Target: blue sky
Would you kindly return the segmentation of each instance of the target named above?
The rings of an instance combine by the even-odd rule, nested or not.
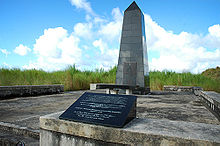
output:
[[[117,64],[120,40],[123,12],[133,1],[127,0],[109,0],[105,1],[95,0],[91,1],[87,0],[0,0],[0,67],[11,68],[15,67],[23,69],[28,69],[35,68],[50,71],[64,69],[69,65],[76,64],[77,68],[82,69],[90,69],[101,68],[108,69]],[[137,0],[136,3],[138,4],[145,16],[145,25],[148,49],[149,64],[150,70],[170,70],[178,72],[182,72],[189,71],[193,73],[199,73],[208,68],[220,66],[220,1],[218,0],[155,0],[149,0],[145,1]]]

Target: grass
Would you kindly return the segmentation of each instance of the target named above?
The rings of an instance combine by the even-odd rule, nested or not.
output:
[[[168,85],[187,86],[197,86],[201,87],[205,90],[212,90],[220,93],[220,80],[218,79],[216,79],[210,78],[201,74],[183,73],[178,73],[167,71],[160,72],[158,71],[152,71],[154,72],[150,72],[150,83],[151,89],[158,90],[162,90],[164,85]]]
[[[114,83],[115,81],[117,68],[114,67],[108,71],[104,71],[103,69],[92,71],[80,71],[73,65],[64,70],[51,72],[46,72],[42,70],[34,70],[36,69],[28,70],[21,70],[16,68],[12,69],[8,69],[2,68],[0,70],[0,86],[23,85],[38,85],[59,84],[63,84],[66,91],[78,90],[82,90],[89,89],[90,83]],[[164,85],[192,86],[197,86],[201,87],[205,90],[212,90],[220,93],[220,79],[207,76],[203,74],[179,73],[168,71],[158,72],[160,71],[154,71],[150,73],[150,86],[151,90],[162,90]]]
[[[89,89],[90,82],[91,83],[101,83],[103,82],[108,83],[112,83],[115,81],[116,75],[115,76],[116,71],[116,67],[113,68],[109,71],[104,71],[103,69],[92,71],[82,71],[78,70],[74,65],[70,66],[66,69],[61,71],[47,72],[40,70],[30,69],[32,70],[21,70],[16,68],[12,69],[8,69],[2,68],[0,70],[0,86],[24,85],[40,85],[59,84],[63,84],[65,89],[64,88],[65,91],[76,90],[82,90]]]

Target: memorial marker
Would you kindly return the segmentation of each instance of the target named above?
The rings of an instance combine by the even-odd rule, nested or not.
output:
[[[80,96],[78,100],[73,103],[64,113],[59,116],[60,119],[68,120],[87,123],[100,125],[114,127],[122,127],[136,117],[136,96],[128,95],[103,94],[101,93],[92,93],[86,92],[81,96]]]
[[[148,59],[147,52],[147,48],[145,32],[145,27],[144,16],[141,10],[138,6],[135,1],[125,10],[124,14],[122,30],[121,37],[120,48],[116,78],[116,84],[119,85],[125,85],[138,86],[143,88],[144,90],[142,94],[147,94],[150,92],[149,79]]]

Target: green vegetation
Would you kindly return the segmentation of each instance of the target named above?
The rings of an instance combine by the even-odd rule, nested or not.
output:
[[[37,85],[60,84],[64,84],[65,91],[76,90],[82,90],[89,89],[89,83],[114,83],[116,76],[116,67],[114,67],[108,71],[104,71],[103,69],[92,71],[80,71],[73,65],[62,71],[46,72],[42,70],[34,70],[36,69],[28,70],[12,69],[8,69],[0,68],[0,86],[23,85]],[[220,92],[220,80],[219,76],[220,70],[218,66],[216,69],[210,69],[207,71],[205,71],[201,74],[181,73],[177,73],[169,71],[165,71],[161,72],[157,71],[150,72],[150,82],[151,90],[162,90],[164,85],[192,86],[197,86],[201,87],[205,90],[212,90]]]
[[[81,71],[79,70],[73,65],[62,71],[46,72],[42,70],[37,70],[33,69],[29,70],[11,69],[7,69],[1,68],[0,71],[0,86],[24,85],[40,85],[59,84],[63,84],[65,89],[64,88],[65,91],[76,90],[80,90],[89,89],[90,82],[91,83],[112,83],[115,81],[116,75],[116,67],[115,67],[108,71],[104,71],[103,69],[92,71]]]
[[[151,89],[158,90],[162,90],[164,85],[168,85],[187,86],[196,86],[201,87],[205,90],[212,90],[218,92],[220,92],[220,80],[210,78],[201,74],[183,73],[178,73],[167,71],[160,72],[156,71],[152,72],[150,72],[150,83]]]
[[[220,67],[215,67],[217,68],[211,68],[206,70],[202,72],[202,75],[206,76],[215,80],[220,80]]]

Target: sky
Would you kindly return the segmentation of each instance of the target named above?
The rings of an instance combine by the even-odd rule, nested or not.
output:
[[[124,10],[134,1],[130,0],[66,0],[0,0],[0,68],[41,69],[47,71],[53,71],[66,69],[70,65],[75,64],[78,69],[85,70],[91,70],[103,68],[107,70],[117,65],[119,53],[122,24]],[[149,66],[150,71],[161,71],[166,70],[178,72],[183,72],[200,73],[206,69],[220,66],[220,0],[137,0],[136,2],[144,14]]]

